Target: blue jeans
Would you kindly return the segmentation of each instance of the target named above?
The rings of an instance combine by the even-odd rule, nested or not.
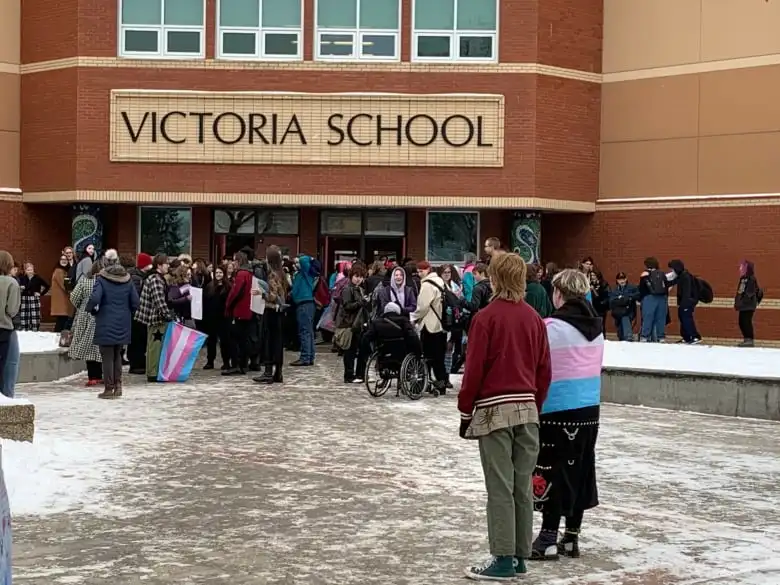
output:
[[[300,361],[307,364],[313,363],[315,354],[314,329],[315,303],[312,301],[300,303],[296,307],[296,316],[300,346]]]
[[[682,340],[688,343],[701,338],[696,327],[694,313],[696,307],[690,307],[686,308],[678,307],[678,316],[680,324],[680,329]]]
[[[665,331],[667,312],[667,297],[664,295],[648,295],[643,299],[641,304],[642,314],[642,323],[640,337],[642,341],[660,341],[665,339]]]
[[[615,318],[615,323],[618,337],[619,341],[633,341],[633,330],[631,317],[627,315],[620,318]]]
[[[20,359],[20,349],[17,332],[13,331],[9,339],[8,354],[4,366],[2,374],[2,394],[13,399],[15,392],[15,385],[18,378]]]

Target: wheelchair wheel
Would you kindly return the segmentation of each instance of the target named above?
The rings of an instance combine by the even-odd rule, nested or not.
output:
[[[374,352],[369,358],[366,364],[364,375],[365,385],[370,395],[374,397],[381,397],[387,392],[391,385],[391,380],[382,377],[379,367],[378,353]]]
[[[412,354],[408,354],[404,359],[401,366],[399,381],[399,385],[402,392],[412,400],[416,400],[420,399],[427,389],[430,383],[427,366],[424,360]]]

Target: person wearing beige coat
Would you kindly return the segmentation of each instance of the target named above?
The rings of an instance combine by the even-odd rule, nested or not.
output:
[[[410,316],[411,321],[415,324],[420,333],[424,356],[436,379],[432,388],[440,394],[444,394],[449,386],[449,380],[445,365],[445,359],[447,343],[447,333],[442,326],[442,316],[445,309],[442,300],[442,292],[445,286],[443,280],[432,268],[429,262],[423,261],[417,264],[417,272],[421,278],[420,291],[417,298],[417,308]]]
[[[56,318],[55,327],[55,332],[59,333],[66,329],[67,322],[73,317],[75,310],[70,301],[69,283],[69,266],[67,257],[63,254],[53,272],[51,280],[50,296],[51,300],[50,315]]]

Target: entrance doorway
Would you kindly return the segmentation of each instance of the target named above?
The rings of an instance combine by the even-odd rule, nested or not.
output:
[[[361,238],[357,237],[330,237],[326,236],[323,240],[323,245],[322,256],[325,260],[328,274],[334,271],[336,262],[347,261],[351,262],[355,258],[361,258],[361,253],[360,248],[361,242]]]
[[[405,237],[377,237],[367,236],[365,239],[365,250],[364,257],[368,263],[380,260],[388,260],[400,263],[405,254]]]

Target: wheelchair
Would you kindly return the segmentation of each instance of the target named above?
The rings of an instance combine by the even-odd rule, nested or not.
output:
[[[419,357],[413,353],[408,353],[404,339],[384,341],[377,343],[374,351],[367,361],[364,378],[366,387],[370,395],[374,397],[381,397],[389,390],[395,379],[397,390],[396,396],[404,395],[413,400],[419,400],[429,387],[430,381],[427,364],[422,356]]]

